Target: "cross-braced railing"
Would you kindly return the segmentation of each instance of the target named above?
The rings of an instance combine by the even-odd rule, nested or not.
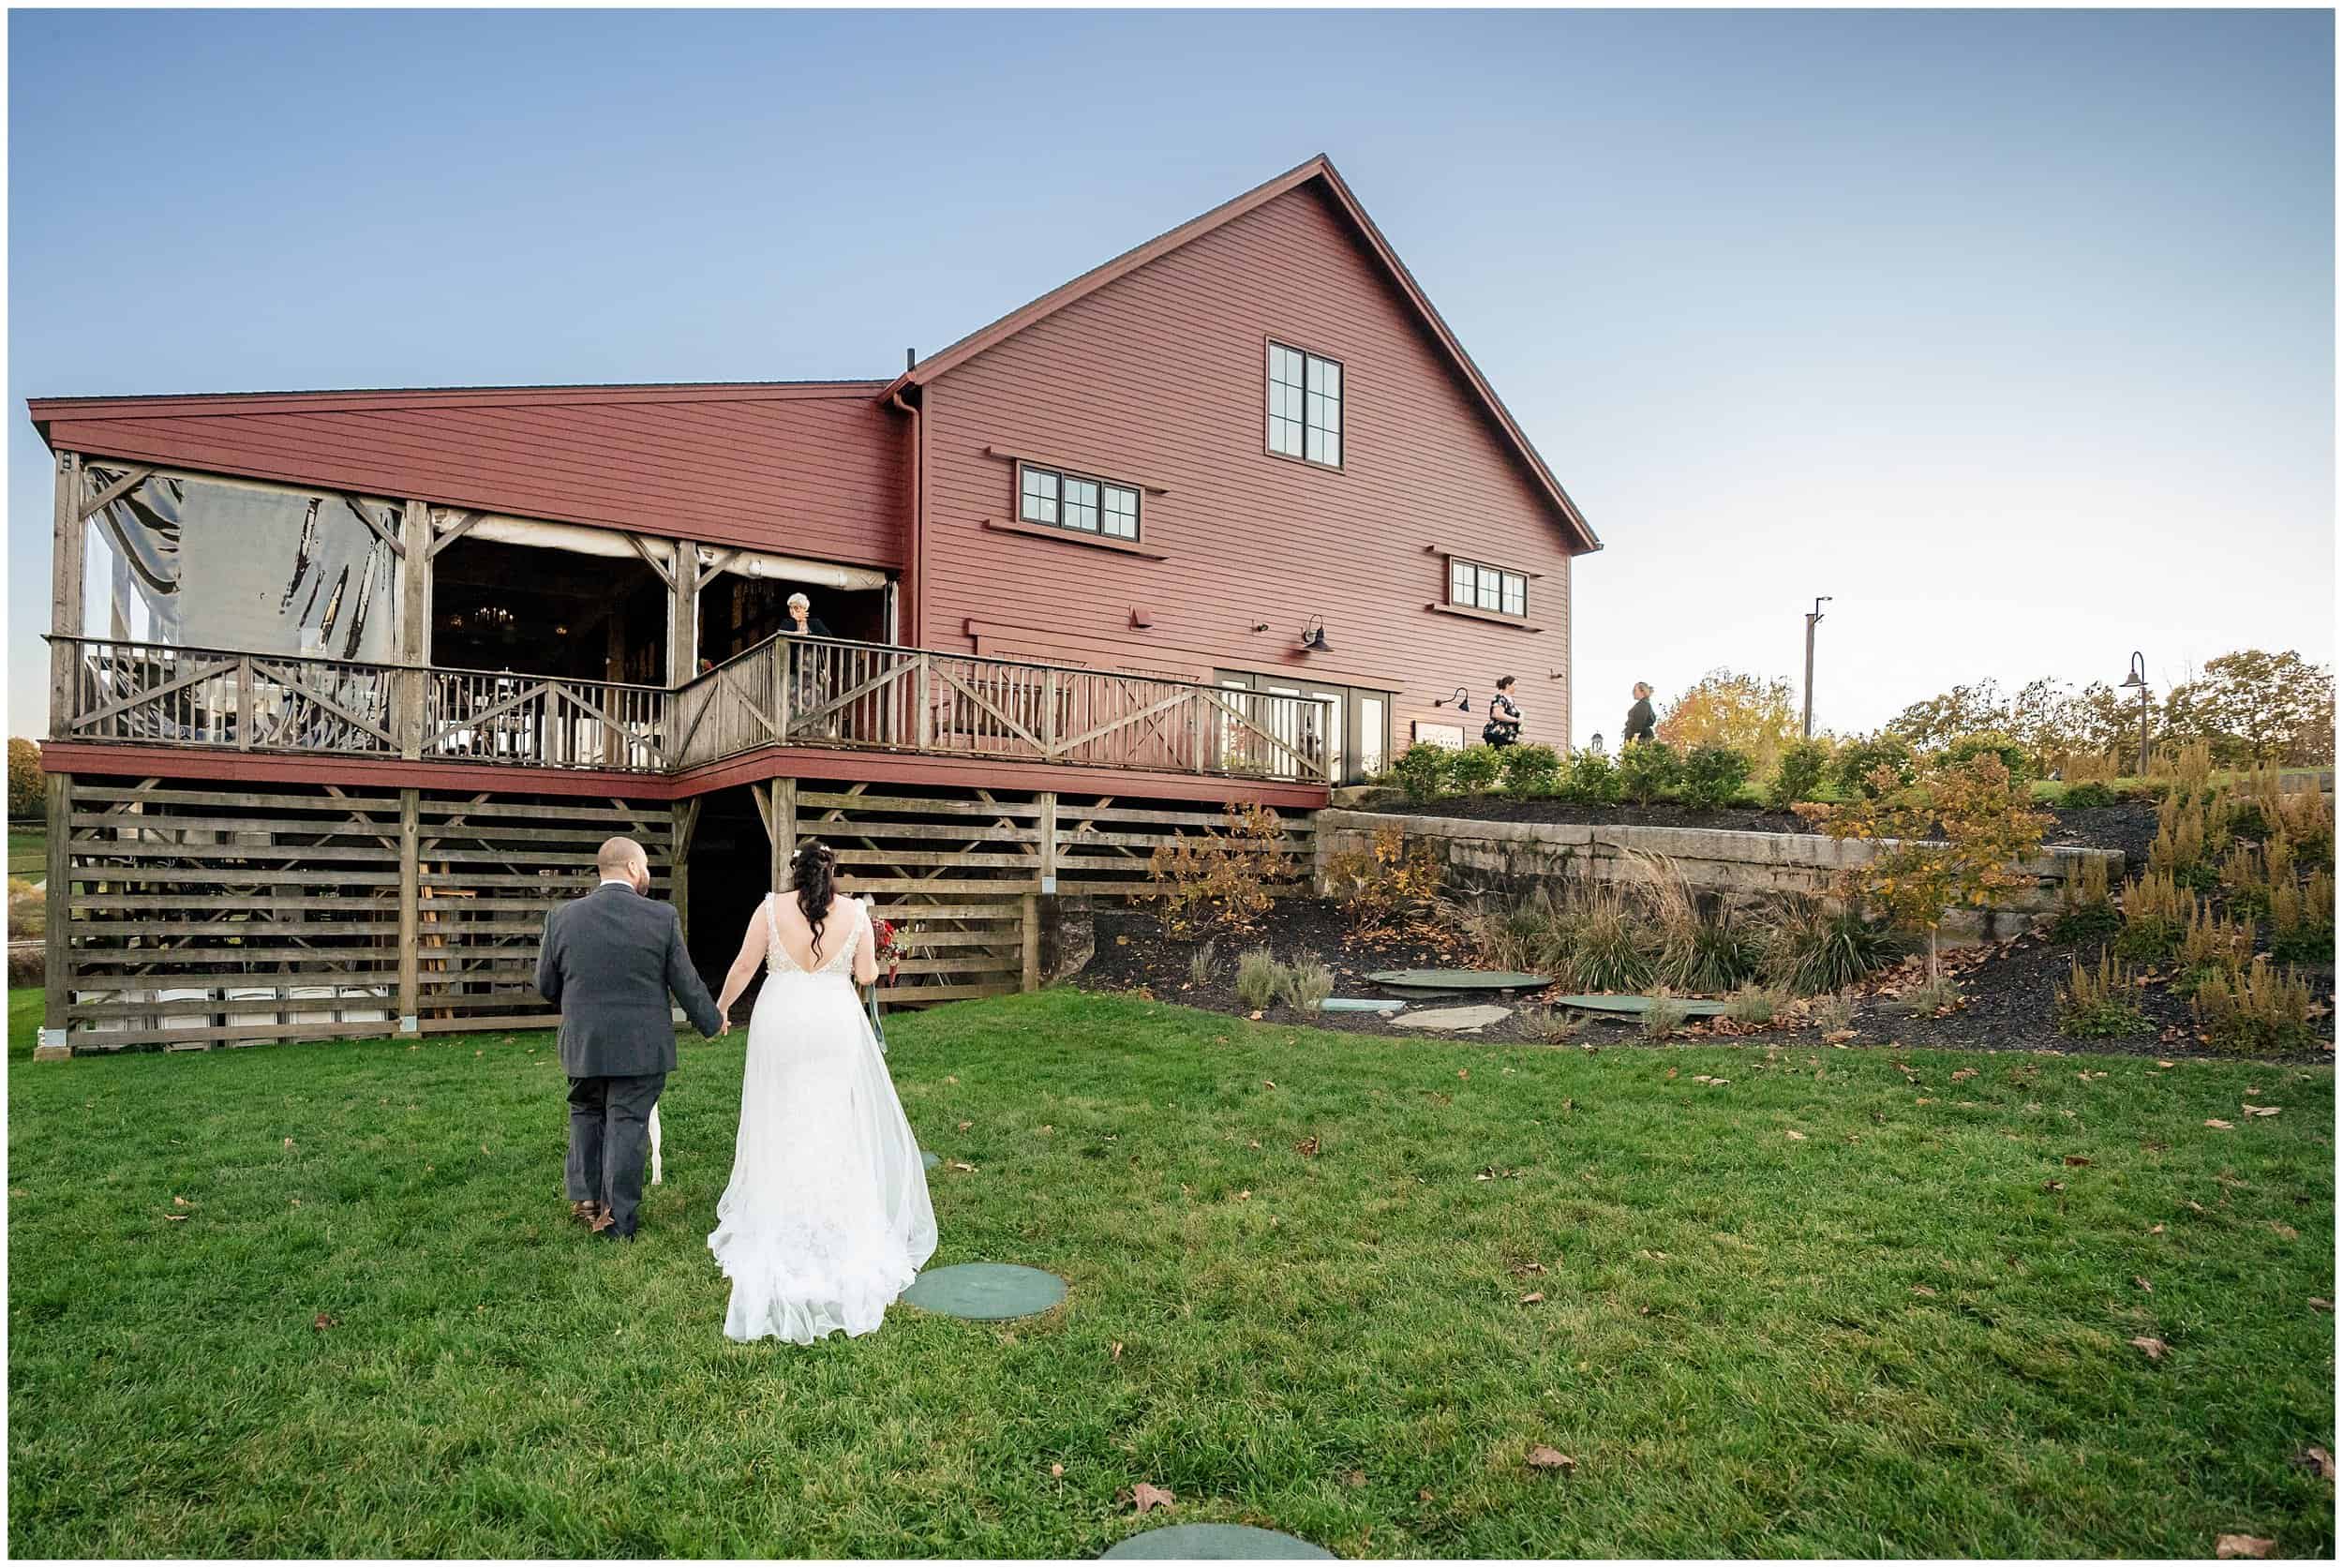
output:
[[[1139,675],[833,639],[776,636],[676,688],[68,637],[70,702],[52,724],[55,739],[652,772],[692,768],[768,746],[885,751],[1119,769],[1328,783],[1339,714],[1322,699],[1233,690]]]

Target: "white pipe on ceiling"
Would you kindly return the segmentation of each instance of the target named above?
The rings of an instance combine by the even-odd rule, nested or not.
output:
[[[550,548],[610,559],[637,560],[634,545],[619,530],[493,515],[484,517],[466,531],[465,538],[535,547]],[[888,579],[882,571],[754,551],[731,552],[701,545],[700,560],[704,567],[729,554],[723,569],[753,578],[798,582],[852,592],[885,589]],[[649,554],[665,567],[673,564],[674,545],[665,540],[638,535]],[[455,529],[457,515],[434,509],[435,527],[443,534]]]

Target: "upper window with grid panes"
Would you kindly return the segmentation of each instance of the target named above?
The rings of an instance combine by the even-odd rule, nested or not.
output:
[[[1024,463],[1020,468],[1019,518],[1025,523],[1064,529],[1072,532],[1134,542],[1140,538],[1140,490],[1136,487]]]
[[[1526,617],[1527,575],[1454,557],[1450,560],[1449,603],[1453,605],[1515,617]]]
[[[1269,452],[1335,468],[1343,466],[1343,367],[1338,362],[1273,341],[1268,344],[1267,442]]]

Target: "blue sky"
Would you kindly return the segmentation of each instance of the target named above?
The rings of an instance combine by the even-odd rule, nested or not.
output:
[[[2117,678],[2139,647],[2159,686],[2229,648],[2290,646],[2328,661],[2334,647],[2334,19],[2321,12],[856,13],[14,11],[9,15],[9,728],[38,733],[50,483],[25,396],[439,384],[878,376],[1321,149],[1332,156],[1607,543],[1576,575],[1576,739],[1616,732],[1633,679],[1674,692],[1719,664],[1797,678],[1808,600],[1834,594],[1822,633],[1817,722],[1859,729],[1962,679]]]

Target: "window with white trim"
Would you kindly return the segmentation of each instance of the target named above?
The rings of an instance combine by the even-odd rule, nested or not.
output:
[[[1527,575],[1453,557],[1450,560],[1449,605],[1515,617],[1527,617]]]
[[[1138,487],[1029,464],[1019,465],[1019,519],[1024,523],[1063,529],[1071,532],[1131,542],[1140,539],[1140,492]]]
[[[1273,341],[1268,344],[1268,449],[1273,453],[1335,468],[1343,466],[1343,368],[1340,363]]]

